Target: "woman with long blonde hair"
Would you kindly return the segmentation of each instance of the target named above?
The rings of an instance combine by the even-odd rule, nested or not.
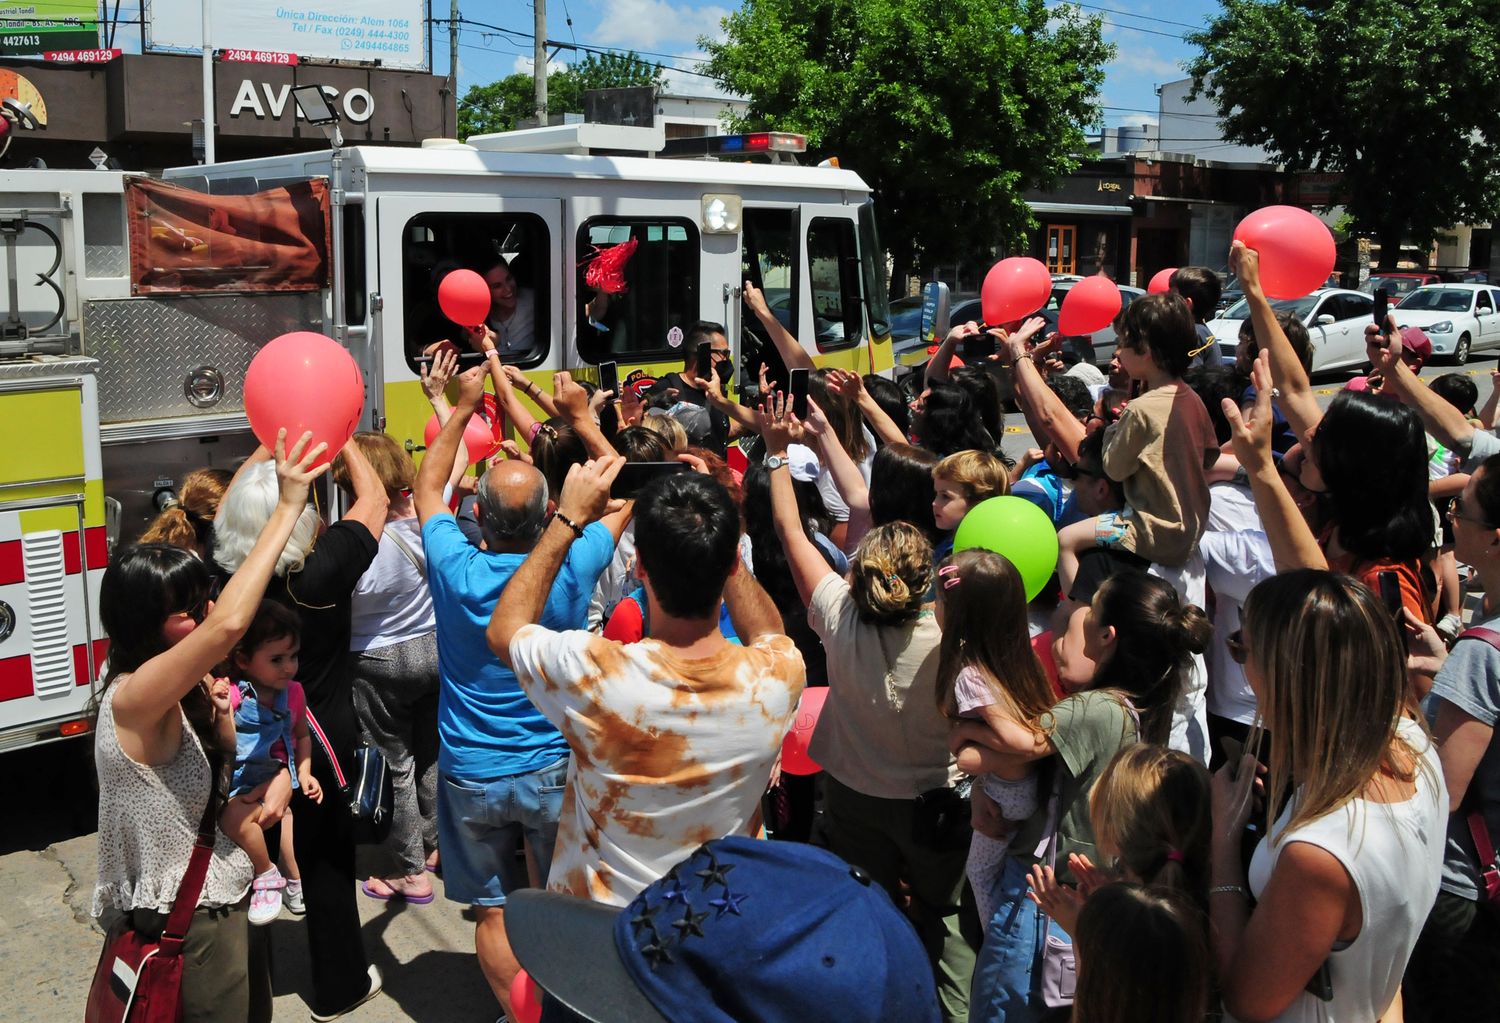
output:
[[[1241,835],[1251,812],[1256,763],[1249,753],[1213,778],[1214,821],[1209,898],[1215,960],[1229,1018],[1288,1021],[1371,1022],[1391,1007],[1423,922],[1437,895],[1448,807],[1436,751],[1410,704],[1405,658],[1395,623],[1376,594],[1350,576],[1318,570],[1300,570],[1275,576],[1254,588],[1245,605],[1242,633],[1248,652],[1246,671],[1272,741],[1266,789],[1267,830],[1246,872],[1240,854]]]

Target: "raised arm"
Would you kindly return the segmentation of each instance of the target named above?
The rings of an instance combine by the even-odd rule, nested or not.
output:
[[[830,427],[821,409],[810,399],[808,421],[802,424],[804,435],[811,437],[818,447],[820,458],[830,471],[834,484],[850,511],[841,548],[851,551],[869,530],[872,525],[868,485],[861,472]]]
[[[828,375],[827,385],[841,395],[852,399],[858,407],[861,414],[876,435],[885,444],[907,443],[908,439],[893,420],[868,392],[860,375],[848,370],[834,370]]]
[[[462,444],[462,436],[469,419],[478,407],[484,391],[484,367],[474,367],[459,375],[459,397],[453,414],[441,429],[421,462],[413,487],[413,502],[420,522],[424,525],[430,518],[450,513],[443,494],[449,475]]]
[[[1326,557],[1281,478],[1271,452],[1270,431],[1272,420],[1270,374],[1267,351],[1263,348],[1257,357],[1251,378],[1258,392],[1249,420],[1244,418],[1237,403],[1231,399],[1222,399],[1222,409],[1230,424],[1235,452],[1246,472],[1278,572],[1300,568],[1327,569]]]
[[[785,551],[789,568],[800,598],[804,605],[809,603],[818,584],[833,571],[817,547],[807,536],[798,507],[787,458],[788,448],[792,438],[792,426],[783,395],[778,394],[768,399],[758,414],[759,429],[765,441],[766,457],[782,459],[781,464],[770,472],[770,478],[774,528]]]
[[[346,465],[355,499],[354,503],[341,517],[346,521],[359,522],[367,528],[374,539],[378,542],[382,534],[390,504],[389,497],[379,476],[359,446],[351,440],[340,452]]]
[[[1308,376],[1285,334],[1261,286],[1257,251],[1236,240],[1229,253],[1229,268],[1238,276],[1250,310],[1256,338],[1261,350],[1270,353],[1271,382],[1280,392],[1279,405],[1297,437],[1304,437],[1321,419],[1323,414],[1312,392]]]
[[[815,369],[814,362],[794,336],[785,328],[770,310],[762,291],[747,281],[744,286],[743,293],[744,302],[760,322],[780,354],[783,362],[788,370],[798,368]]]
[[[324,442],[311,447],[311,433],[305,433],[287,455],[284,429],[277,438],[277,473],[280,484],[278,501],[249,554],[230,579],[206,616],[184,639],[142,664],[114,694],[113,707],[118,725],[135,738],[153,764],[174,752],[165,747],[165,720],[175,712],[178,702],[224,659],[247,630],[256,613],[274,569],[307,502],[311,482],[328,470],[328,463],[315,469],[311,465],[327,450]],[[194,609],[184,609],[177,614],[189,614]]]
[[[731,422],[739,425],[743,431],[756,432],[758,426],[754,413],[743,405],[727,398],[724,393],[717,374],[711,374],[706,378],[698,377],[695,366],[689,365],[679,375],[686,384],[703,393],[709,405],[726,416]]]
[[[1494,429],[1497,412],[1500,407],[1500,369],[1491,371],[1492,390],[1484,405],[1479,411],[1480,424],[1486,429]]]
[[[750,646],[763,636],[783,634],[783,623],[774,603],[761,585],[737,556],[724,589],[724,600],[733,626],[743,645]]]
[[[1026,335],[1019,331],[1015,334],[1001,337],[1006,359],[1010,363],[1014,382],[1013,393],[1033,431],[1039,431],[1053,442],[1070,463],[1078,460],[1078,448],[1088,431],[1046,381],[1026,348]]]
[[[1473,446],[1474,428],[1458,409],[1431,391],[1410,368],[1403,359],[1401,337],[1393,317],[1388,317],[1384,336],[1373,323],[1366,326],[1366,351],[1371,363],[1383,376],[1386,387],[1417,412],[1426,430],[1441,444],[1467,456]]]
[[[590,410],[588,394],[566,371],[554,374],[554,398],[558,413],[572,425],[591,458],[603,458],[616,454],[616,450],[605,437],[594,420]]]
[[[539,540],[522,562],[504,588],[486,630],[488,645],[501,663],[511,668],[510,645],[515,633],[526,624],[540,621],[548,596],[571,545],[580,535],[569,522],[581,529],[598,520],[611,508],[610,487],[626,460],[617,454],[611,454],[570,467],[557,503],[557,512],[547,524]]]

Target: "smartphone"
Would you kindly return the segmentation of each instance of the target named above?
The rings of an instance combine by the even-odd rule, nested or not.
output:
[[[1398,574],[1392,570],[1383,570],[1376,575],[1380,598],[1396,624],[1398,633],[1401,639],[1403,651],[1407,649],[1408,643],[1404,617],[1402,613],[1403,605],[1401,589]]]
[[[1373,293],[1374,302],[1373,309],[1373,319],[1383,336],[1386,330],[1386,321],[1388,314],[1389,297],[1386,288],[1377,288]]]
[[[691,471],[691,467],[684,462],[628,462],[622,466],[611,487],[611,497],[623,499],[632,498],[649,482],[661,476]]]
[[[711,341],[700,342],[696,350],[696,375],[701,379],[707,379],[713,371],[713,358]]]
[[[986,331],[966,338],[963,344],[963,357],[966,362],[984,360],[995,354],[997,350],[997,342],[995,337]]]
[[[791,402],[791,412],[800,420],[805,420],[808,412],[808,400],[809,370],[805,368],[790,369],[789,376],[789,390]]]
[[[618,373],[618,364],[614,361],[600,363],[599,370],[599,390],[615,392],[612,400],[620,400]]]

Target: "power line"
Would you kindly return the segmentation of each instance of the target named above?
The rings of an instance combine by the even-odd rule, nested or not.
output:
[[[1201,29],[1203,26],[1145,15],[1073,0],[1065,0],[1064,5],[1085,8],[1115,15],[1134,18],[1155,23],[1197,30]]]

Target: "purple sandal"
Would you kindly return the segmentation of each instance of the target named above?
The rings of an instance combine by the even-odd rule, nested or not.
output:
[[[378,901],[384,901],[400,900],[415,905],[425,905],[434,901],[436,897],[435,891],[429,893],[424,896],[414,896],[408,895],[390,886],[387,881],[386,885],[390,890],[390,894],[383,894],[372,889],[370,885],[370,879],[361,884],[361,890],[364,895]]]

